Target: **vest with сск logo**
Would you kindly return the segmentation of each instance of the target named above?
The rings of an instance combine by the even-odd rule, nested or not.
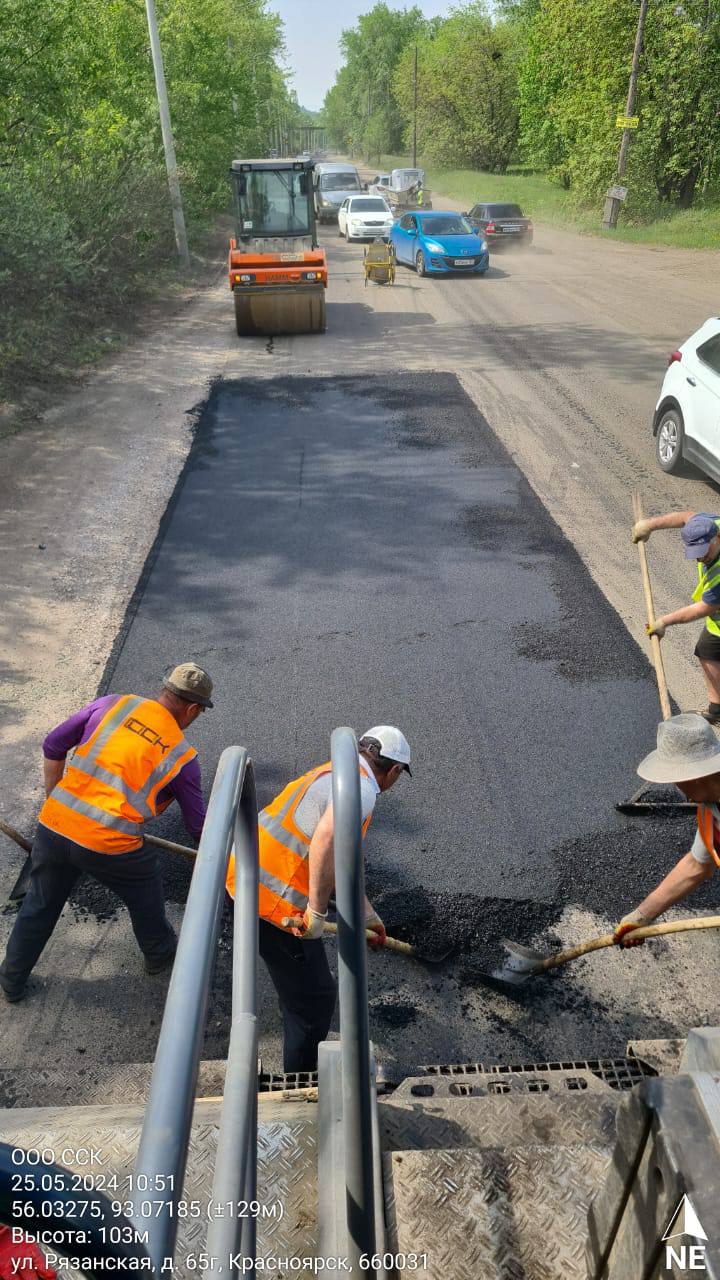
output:
[[[62,778],[44,804],[38,819],[43,825],[88,849],[109,854],[129,852],[142,846],[142,823],[165,809],[172,799],[158,802],[159,794],[197,753],[187,742],[172,714],[157,701],[125,694],[109,709],[88,741],[78,747]]]

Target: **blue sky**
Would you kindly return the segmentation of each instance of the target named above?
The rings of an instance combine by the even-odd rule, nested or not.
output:
[[[288,65],[292,73],[294,86],[301,104],[310,109],[319,109],[322,105],[325,93],[333,82],[341,60],[338,42],[342,30],[354,26],[358,16],[372,8],[374,0],[270,0],[269,8],[278,13],[284,22]],[[452,0],[414,0],[428,18],[448,12]],[[399,0],[392,8],[411,8],[413,0]]]

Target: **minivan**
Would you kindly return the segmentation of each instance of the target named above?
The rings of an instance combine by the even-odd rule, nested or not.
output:
[[[364,190],[357,169],[352,165],[345,162],[323,163],[315,165],[313,177],[315,208],[316,216],[319,223],[336,221],[340,206],[348,196],[360,193]]]

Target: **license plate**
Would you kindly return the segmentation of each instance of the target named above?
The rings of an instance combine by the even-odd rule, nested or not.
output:
[[[502,228],[503,232],[517,232],[522,230],[522,227],[518,225],[509,225]]]
[[[473,265],[472,262],[467,259],[455,259],[453,264],[457,267],[467,267]]]
[[[279,256],[281,262],[300,262],[304,261],[304,253],[281,253]]]

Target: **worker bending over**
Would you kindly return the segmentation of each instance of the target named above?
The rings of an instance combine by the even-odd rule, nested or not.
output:
[[[702,668],[709,697],[709,707],[700,713],[712,724],[720,724],[720,517],[686,510],[638,520],[632,528],[633,542],[646,541],[655,530],[681,528],[686,558],[697,560],[698,583],[692,597],[693,603],[657,619],[653,625],[646,628],[649,635],[664,636],[667,627],[705,618],[705,626],[694,650]]]
[[[644,939],[631,940],[624,937],[630,930],[650,923],[689,894],[712,875],[716,865],[720,865],[720,745],[712,729],[699,714],[684,712],[660,723],[657,733],[657,749],[644,758],[638,767],[639,776],[651,782],[677,785],[689,800],[697,803],[697,831],[691,848],[662,881],[639,905],[637,909],[624,917],[614,932],[615,942],[623,946],[639,945]]]
[[[322,942],[323,929],[335,883],[331,763],[321,764],[290,783],[259,815],[259,949],[279,998],[284,1028],[284,1068],[285,1072],[315,1071],[319,1043],[327,1038],[335,1006],[336,990]],[[363,838],[371,819],[378,794],[389,790],[404,771],[410,774],[410,748],[403,734],[394,726],[378,726],[368,731],[359,741],[360,790]],[[366,898],[366,927],[377,936],[372,946],[383,946],[387,936],[382,921]],[[235,858],[231,854],[226,885],[230,896],[235,897]],[[283,926],[283,920],[292,916],[295,922],[292,928]]]
[[[127,907],[148,974],[158,973],[172,964],[177,938],[167,919],[157,855],[144,847],[143,822],[164,811],[176,798],[190,836],[199,840],[205,816],[197,754],[184,738],[184,732],[211,703],[212,681],[207,673],[190,661],[173,669],[156,699],[114,694],[97,699],[50,732],[43,745],[46,798],[33,845],[30,884],[14,924],[0,971],[0,987],[9,1003],[24,998],[27,979],[50,936],[77,879],[84,871],[116,893]],[[77,748],[69,764],[66,758],[71,748]]]

